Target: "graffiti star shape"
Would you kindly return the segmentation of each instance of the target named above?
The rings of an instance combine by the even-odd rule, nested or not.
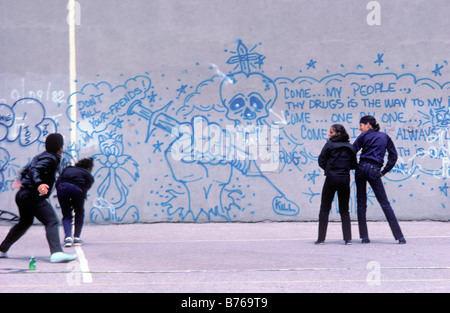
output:
[[[434,73],[435,76],[442,76],[441,71],[442,67],[443,69],[443,64],[442,66],[438,66],[438,64],[436,64],[435,67],[435,69],[431,72]]]
[[[164,144],[162,143],[158,140],[157,139],[157,143],[153,144],[153,147],[156,148],[152,151],[155,153],[157,151],[162,152],[161,147]]]
[[[180,88],[179,88],[175,91],[179,92],[178,97],[178,99],[181,95],[182,94],[186,94],[186,88],[189,86],[187,85],[181,85]]]
[[[382,52],[381,54],[377,54],[377,60],[373,62],[375,63],[378,63],[378,66],[381,66],[381,63],[384,63],[383,59],[382,59],[384,55]]]
[[[125,121],[119,118],[116,118],[118,119],[111,124],[111,125],[115,126],[115,127],[114,131],[115,130],[118,128],[122,129],[122,123]]]
[[[155,92],[153,91],[150,93],[152,94],[147,97],[148,98],[150,103],[152,103],[156,102],[156,98],[157,94],[153,93]]]
[[[447,184],[446,182],[443,186],[439,186],[440,192],[442,192],[447,198],[448,194],[448,189],[450,188]]]
[[[314,185],[315,183],[315,181],[316,177],[321,176],[318,173],[317,174],[315,169],[312,173],[307,174],[308,178],[307,182],[308,181],[312,181],[313,183]]]
[[[316,66],[317,61],[315,61],[311,59],[309,62],[310,63],[305,64],[307,65],[307,70],[309,70],[311,68],[316,69],[315,64]]]

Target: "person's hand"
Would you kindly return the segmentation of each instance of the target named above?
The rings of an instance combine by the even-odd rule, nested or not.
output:
[[[21,186],[21,181],[19,180],[15,180],[12,184],[12,188],[15,189],[19,189]]]
[[[49,186],[46,184],[42,184],[38,186],[38,191],[40,194],[41,195],[46,195],[48,192]]]

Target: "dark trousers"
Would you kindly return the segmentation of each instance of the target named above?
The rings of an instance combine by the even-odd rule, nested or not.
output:
[[[16,193],[16,203],[18,206],[20,218],[19,223],[13,226],[0,246],[0,252],[7,252],[14,243],[22,237],[33,223],[35,217],[45,226],[46,236],[51,253],[62,252],[63,250],[61,246],[59,234],[59,220],[57,215],[50,203],[47,199],[38,196],[23,188]]]
[[[84,209],[85,195],[81,188],[71,183],[64,182],[57,185],[57,194],[58,198],[61,208],[63,216],[62,222],[66,238],[68,237],[72,237],[72,224],[74,224],[74,237],[79,238],[81,234],[83,226],[84,220]],[[75,213],[75,218],[73,217],[73,213]]]
[[[373,164],[362,162],[358,166],[355,176],[357,191],[357,212],[360,238],[369,238],[368,233],[366,217],[367,205],[367,183],[368,181],[378,202],[379,202],[388,222],[395,239],[397,240],[403,237],[401,229],[386,194],[381,177],[380,168]]]
[[[319,216],[319,228],[318,241],[324,241],[325,239],[327,230],[329,214],[336,191],[338,195],[339,212],[341,219],[343,235],[344,240],[351,240],[351,224],[349,210],[350,186],[350,175],[344,176],[327,176],[323,187],[321,201]]]

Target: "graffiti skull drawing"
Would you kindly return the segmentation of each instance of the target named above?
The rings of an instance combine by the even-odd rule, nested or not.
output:
[[[220,95],[222,103],[227,111],[226,115],[228,119],[234,121],[236,125],[261,125],[263,119],[269,115],[269,111],[276,99],[277,93],[276,88],[272,80],[263,74],[255,72],[251,73],[240,72],[229,76],[222,81],[220,88]]]

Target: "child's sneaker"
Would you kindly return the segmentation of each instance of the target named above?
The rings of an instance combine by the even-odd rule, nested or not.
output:
[[[79,239],[81,238],[75,237],[73,243],[75,246],[79,246],[83,244],[84,243],[83,240]]]
[[[72,247],[73,243],[73,239],[69,237],[66,237],[64,241],[64,247]]]

